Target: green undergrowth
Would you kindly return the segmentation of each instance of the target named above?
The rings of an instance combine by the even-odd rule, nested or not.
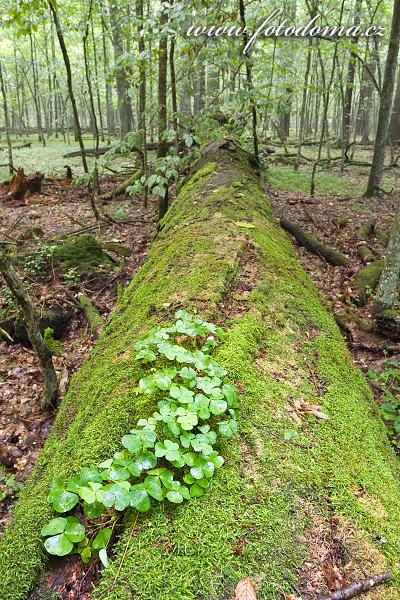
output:
[[[114,547],[114,555],[92,596],[93,600],[192,600],[229,598],[240,577],[251,576],[261,600],[277,599],[292,591],[307,552],[305,540],[314,511],[328,522],[332,514],[338,515],[376,550],[397,578],[400,489],[397,464],[365,380],[355,368],[338,329],[296,258],[292,244],[273,219],[265,198],[247,165],[245,155],[217,151],[183,188],[167,216],[145,264],[133,280],[83,368],[75,376],[59,410],[53,431],[17,504],[12,522],[4,534],[0,550],[0,598],[24,599],[32,586],[43,559],[40,529],[53,515],[46,500],[52,478],[68,478],[82,467],[106,458],[118,448],[120,438],[135,423],[157,407],[150,398],[132,393],[143,373],[135,360],[134,343],[148,327],[171,322],[174,311],[181,308],[223,321],[227,334],[215,356],[241,390],[239,436],[222,442],[218,448],[226,463],[209,486],[206,496],[175,507],[161,505],[139,519],[114,587],[114,580],[129,537],[133,514],[126,517],[126,529]],[[242,318],[235,320],[220,315],[219,308],[249,243],[257,257],[258,275]],[[328,419],[301,414],[301,427],[289,416],[294,400],[321,406]],[[385,590],[386,598],[398,598],[397,587]],[[318,391],[311,373],[319,380]]]
[[[294,171],[293,167],[282,167],[270,165],[264,174],[264,178],[275,188],[287,191],[309,194],[311,181],[311,170],[300,169],[298,172]],[[316,176],[316,189],[318,193],[334,193],[340,195],[344,195],[348,194],[353,196],[362,195],[366,184],[346,173],[341,175],[332,173],[320,172]]]

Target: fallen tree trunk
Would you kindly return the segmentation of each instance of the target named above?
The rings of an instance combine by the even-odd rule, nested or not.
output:
[[[325,259],[329,263],[335,266],[347,266],[349,263],[349,258],[338,251],[327,247],[317,238],[307,233],[297,224],[292,222],[285,218],[281,218],[280,223],[283,228],[296,238],[296,240],[313,253]]]
[[[53,430],[18,501],[0,547],[0,598],[24,600],[32,587],[43,560],[40,529],[52,514],[46,499],[52,478],[74,475],[81,466],[99,462],[119,448],[121,437],[142,417],[154,410],[151,398],[132,393],[144,371],[135,359],[134,342],[152,326],[170,322],[175,309],[183,308],[219,322],[228,332],[216,356],[242,391],[238,436],[224,442],[219,449],[227,461],[203,497],[174,507],[162,505],[140,518],[132,535],[133,515],[126,518],[124,532],[112,550],[113,559],[91,595],[92,600],[182,600],[231,598],[237,582],[248,575],[256,587],[259,600],[276,600],[294,591],[300,569],[315,550],[314,524],[321,535],[331,535],[331,516],[343,530],[352,580],[362,579],[372,556],[376,570],[394,569],[399,560],[398,529],[400,514],[400,488],[397,458],[387,442],[384,425],[376,413],[373,398],[361,373],[356,370],[339,330],[298,261],[292,244],[274,219],[247,155],[227,140],[208,146],[162,222],[163,226],[141,270],[137,273],[82,369],[75,375],[60,407]],[[307,406],[320,405],[328,419],[307,415]],[[398,598],[399,583],[396,576],[387,592]],[[293,418],[296,399],[300,412]]]

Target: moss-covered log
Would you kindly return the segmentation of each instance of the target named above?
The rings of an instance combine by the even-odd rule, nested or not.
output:
[[[363,306],[369,297],[374,292],[378,285],[379,281],[384,265],[384,260],[378,260],[361,269],[354,277],[352,281],[353,299],[357,306]]]
[[[281,218],[280,222],[283,228],[296,238],[296,240],[310,251],[324,259],[329,263],[335,266],[346,266],[350,263],[348,257],[336,250],[326,246],[317,238],[307,233],[297,224],[285,218]]]
[[[331,539],[333,528],[346,547],[346,573],[353,581],[390,568],[395,573],[391,585],[373,598],[400,599],[397,565],[399,561],[400,486],[397,459],[390,448],[367,383],[355,367],[338,328],[300,264],[290,240],[275,221],[246,154],[229,142],[208,147],[164,219],[163,226],[143,267],[135,277],[82,369],[74,378],[59,410],[54,428],[19,499],[0,549],[0,599],[24,600],[32,587],[44,559],[39,531],[51,514],[46,497],[53,476],[68,477],[82,466],[106,458],[119,447],[121,437],[141,417],[148,416],[153,410],[151,399],[133,394],[142,370],[134,357],[133,342],[153,325],[168,322],[176,308],[182,307],[223,323],[228,334],[216,357],[241,388],[240,435],[219,447],[227,461],[203,497],[175,507],[161,505],[138,521],[115,586],[113,582],[129,537],[133,515],[126,518],[126,530],[113,549],[114,557],[93,593],[92,600],[214,600],[232,597],[236,582],[250,575],[261,600],[277,600],[293,592],[303,565],[310,559],[303,572],[309,571],[320,540]],[[322,419],[299,412],[293,421],[294,401],[300,406],[319,404],[329,419]]]

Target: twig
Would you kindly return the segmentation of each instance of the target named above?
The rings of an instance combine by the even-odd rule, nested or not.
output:
[[[378,574],[354,583],[335,592],[327,596],[321,596],[316,600],[346,600],[362,594],[370,590],[379,585],[386,583],[391,579],[392,575],[389,571],[384,573]]]
[[[125,559],[129,546],[131,540],[135,529],[139,514],[137,511],[136,516],[134,522],[132,526],[124,552],[120,563],[111,588],[111,591],[113,591],[117,581]]]

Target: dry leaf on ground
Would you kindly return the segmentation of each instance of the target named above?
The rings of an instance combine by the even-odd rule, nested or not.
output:
[[[235,593],[234,600],[257,600],[257,595],[254,587],[249,576],[239,581],[235,589]]]

